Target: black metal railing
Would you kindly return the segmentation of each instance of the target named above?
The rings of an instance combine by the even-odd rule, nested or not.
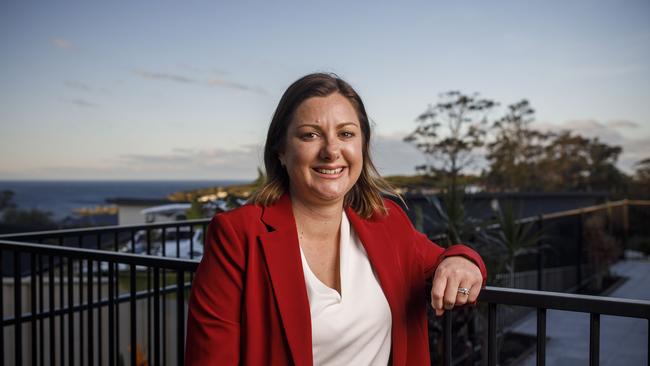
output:
[[[191,285],[191,274],[197,269],[197,261],[48,245],[0,240],[0,258],[9,258],[14,264],[13,276],[7,279],[7,287],[14,285],[9,299],[5,297],[5,283],[0,294],[0,329],[0,360],[3,364],[64,365],[116,365],[121,363],[135,365],[144,360],[151,364],[183,364],[187,291]],[[548,309],[567,310],[591,314],[589,359],[591,365],[598,365],[600,321],[600,315],[614,315],[645,319],[650,326],[650,302],[644,301],[503,288],[487,287],[480,293],[479,302],[487,305],[487,352],[488,365],[498,365],[497,342],[499,331],[496,320],[498,307],[507,305],[526,306],[537,310],[537,365],[545,365],[546,313]],[[444,319],[444,365],[453,365],[452,326],[453,312],[447,312]],[[30,264],[28,274],[22,270],[23,256]],[[147,345],[145,352],[138,351],[141,344]]]
[[[0,294],[0,317],[1,321],[0,344],[0,363],[20,365],[29,363],[35,365],[110,365],[125,364],[138,365],[144,358],[151,364],[183,364],[186,298],[191,274],[197,269],[198,261],[149,256],[88,249],[9,241],[0,241],[0,259],[9,258],[13,263],[13,276],[4,282]],[[26,256],[30,265],[27,275],[21,267]],[[10,299],[5,296],[5,287],[13,287]],[[146,352],[140,352],[139,344],[146,344]],[[13,348],[5,347],[13,341]]]
[[[56,245],[56,246],[82,248],[129,253],[188,259],[197,259],[201,257],[206,235],[204,234],[211,219],[199,219],[163,223],[98,227],[6,234],[0,235],[0,240]],[[0,275],[8,276],[13,275],[13,262],[6,257],[4,261],[0,260]],[[23,258],[22,270],[28,273],[31,263]]]
[[[497,330],[495,326],[496,322],[497,306],[505,305],[530,307],[537,310],[537,365],[545,365],[546,331],[546,313],[548,309],[570,311],[590,314],[589,365],[599,365],[600,333],[600,315],[610,315],[645,319],[648,323],[648,329],[650,335],[650,301],[616,298],[527,290],[488,287],[483,289],[479,297],[479,302],[488,303],[488,365],[497,365],[497,355],[496,338]],[[650,340],[649,338],[647,350],[650,352]],[[650,353],[648,362],[650,366]]]

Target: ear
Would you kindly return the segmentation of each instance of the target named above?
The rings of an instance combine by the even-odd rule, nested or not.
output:
[[[284,153],[279,153],[278,155],[278,159],[280,162],[281,166],[286,166],[286,163],[284,157]]]

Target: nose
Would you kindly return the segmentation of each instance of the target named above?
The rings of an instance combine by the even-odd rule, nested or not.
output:
[[[329,137],[323,141],[323,145],[320,152],[320,158],[325,161],[331,162],[335,161],[339,158],[340,154],[340,141],[336,138]]]

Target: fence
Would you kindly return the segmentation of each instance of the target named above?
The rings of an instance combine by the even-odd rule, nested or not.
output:
[[[116,365],[121,363],[135,365],[145,359],[151,364],[182,364],[187,293],[197,261],[178,258],[185,256],[192,260],[196,248],[202,248],[204,238],[192,234],[205,232],[209,219],[169,223],[0,235],[0,262],[4,276],[0,300],[0,360],[5,364],[70,365],[80,364]],[[622,201],[599,206],[522,220],[550,228],[543,244],[561,237],[556,250],[563,253],[560,258],[550,257],[547,250],[521,262],[522,271],[513,280],[513,287],[533,287],[562,291],[582,283],[597,272],[596,266],[586,254],[590,244],[584,241],[585,225],[592,215],[601,215],[600,232],[619,239],[622,245],[647,227],[634,216],[647,213],[648,202]],[[507,310],[509,306],[527,306],[538,314],[538,333],[545,331],[545,309],[559,309],[592,313],[592,348],[597,350],[599,313],[650,319],[650,303],[631,300],[605,299],[589,296],[561,294],[515,289],[511,290],[489,287],[482,292],[480,302],[488,303],[487,318],[488,351],[490,364],[496,365],[494,338],[511,324]],[[447,315],[444,322],[445,364],[451,365],[452,315]],[[538,360],[544,361],[543,339],[538,338]],[[578,245],[571,249],[563,248],[573,240],[579,240]],[[190,247],[187,253],[180,249],[186,245]],[[597,353],[591,353],[597,365]],[[162,257],[146,256],[159,253]]]

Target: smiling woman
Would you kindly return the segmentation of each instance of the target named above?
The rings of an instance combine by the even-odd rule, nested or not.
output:
[[[425,296],[425,280],[433,276],[432,305],[438,315],[456,305],[474,303],[486,279],[485,267],[479,255],[465,246],[457,245],[444,249],[434,244],[415,229],[399,206],[381,195],[397,195],[377,173],[369,154],[370,128],[367,115],[360,97],[348,83],[331,74],[310,74],[290,85],[281,99],[268,131],[265,149],[266,182],[249,205],[215,216],[209,227],[204,254],[193,282],[188,314],[186,361],[187,365],[388,365],[429,365]]]

